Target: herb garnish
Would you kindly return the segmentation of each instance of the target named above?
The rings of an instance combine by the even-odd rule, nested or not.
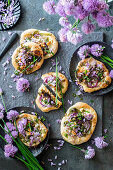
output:
[[[47,120],[42,116],[41,119],[43,121]]]
[[[30,66],[36,62],[39,58],[36,59],[29,65],[23,70],[22,69],[21,73],[24,73]],[[14,74],[17,75],[19,75],[20,72],[17,70],[15,70]]]
[[[63,96],[61,83],[60,83],[58,75],[57,62],[57,56],[56,59],[56,105],[57,107],[57,103],[58,93],[57,95],[58,88],[58,84],[59,86],[62,98],[62,103],[64,112],[65,114],[65,110],[64,103]]]
[[[58,96],[57,92],[58,88],[58,75],[57,62],[57,56],[56,58],[56,107],[57,105],[57,100]]]

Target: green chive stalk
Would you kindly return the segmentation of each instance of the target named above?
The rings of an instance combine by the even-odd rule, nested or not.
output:
[[[57,56],[56,58],[56,105],[57,107],[57,103],[58,95],[57,93],[58,89],[58,75],[57,62]]]
[[[65,110],[64,103],[63,96],[61,84],[59,80],[58,74],[57,61],[57,56],[56,59],[56,105],[57,107],[58,94],[58,83],[59,85],[62,98],[62,103],[64,112],[65,114]]]

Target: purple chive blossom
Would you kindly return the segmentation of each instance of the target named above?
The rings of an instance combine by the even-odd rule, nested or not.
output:
[[[22,92],[23,92],[29,89],[30,85],[29,81],[27,79],[21,78],[19,79],[18,80],[16,84],[16,87],[17,91]]]
[[[95,29],[95,25],[90,22],[92,21],[88,21],[88,22],[83,23],[81,27],[82,32],[86,33],[84,34],[89,34],[93,32]]]
[[[61,17],[59,20],[59,24],[64,27],[69,25],[69,21],[68,21],[67,17]]]
[[[104,140],[104,136],[102,137],[96,137],[94,140],[94,142],[97,148],[101,149],[108,146],[108,142],[107,144]]]
[[[109,75],[113,80],[113,70],[111,70],[109,74]]]
[[[11,133],[14,138],[17,138],[18,134],[18,132],[16,131],[12,131]]]
[[[10,144],[12,144],[13,140],[12,141],[11,135],[10,137],[7,133],[5,136],[6,141]]]
[[[2,89],[0,87],[0,95],[4,94],[3,93]]]
[[[76,20],[78,19],[82,20],[86,17],[87,17],[89,13],[88,12],[84,10],[82,5],[78,5],[75,7],[74,16]]]
[[[18,125],[17,125],[19,133],[23,135],[25,134],[25,130],[24,130],[27,124],[27,119],[23,118],[23,119],[20,120],[22,121],[19,121]]]
[[[4,116],[3,112],[0,112],[0,119],[3,119],[4,117]]]
[[[90,146],[88,146],[86,151],[85,152],[85,159],[92,159],[95,155],[95,150]]]
[[[67,33],[69,29],[67,28],[61,28],[58,32],[59,37],[61,42],[67,42]]]
[[[90,51],[90,47],[87,45],[83,45],[85,46],[80,47],[78,53],[78,54],[80,58],[81,59],[85,59],[85,57],[87,57],[89,55]]]
[[[110,16],[109,13],[108,13],[105,11],[100,11],[97,15],[96,20],[98,24],[98,26],[103,27],[108,27],[113,25],[113,16]]]
[[[75,2],[69,2],[67,3],[66,3],[64,7],[66,15],[69,16],[74,15],[76,9],[74,3]]]
[[[4,153],[5,157],[11,157],[9,156],[13,157],[14,157],[14,156],[18,150],[19,149],[11,144],[8,144],[4,146]]]
[[[55,10],[55,4],[54,0],[50,0],[46,2],[44,2],[43,7],[43,8],[47,13],[51,15],[51,14],[55,14],[56,13]]]
[[[82,35],[80,31],[78,30],[76,30],[73,34],[73,32],[69,30],[67,33],[67,40],[72,43],[72,44],[77,45],[77,43],[79,43],[82,39]]]
[[[103,53],[104,47],[102,47],[102,46],[98,44],[95,44],[91,46],[91,54],[92,54],[97,57],[101,56]]]
[[[19,114],[16,110],[9,110],[11,111],[7,112],[7,119],[9,120],[13,120],[17,118]]]
[[[10,130],[9,131],[17,130],[16,129],[16,128],[12,123],[8,122],[6,122],[6,126],[4,128],[8,133],[8,129]],[[7,130],[7,126],[8,128]]]
[[[66,14],[63,6],[60,1],[59,1],[56,6],[55,11],[55,12],[61,16],[66,17]]]
[[[92,13],[93,12],[97,10],[98,8],[98,0],[83,0],[82,2],[83,8],[87,11]]]

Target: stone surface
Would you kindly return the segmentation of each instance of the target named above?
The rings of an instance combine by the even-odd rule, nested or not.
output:
[[[16,41],[14,45],[2,59],[1,58],[0,69],[1,79],[0,86],[4,91],[5,97],[5,101],[7,101],[7,108],[12,108],[18,106],[26,106],[33,107],[35,106],[31,104],[36,98],[38,89],[41,85],[42,83],[42,79],[36,80],[37,76],[39,79],[43,73],[44,74],[48,72],[55,71],[55,65],[53,68],[52,66],[51,58],[45,61],[41,68],[36,72],[32,74],[28,75],[24,75],[23,77],[28,79],[31,85],[31,87],[30,92],[21,93],[16,90],[16,82],[13,81],[13,77],[12,79],[11,76],[14,72],[15,69],[13,67],[11,63],[11,56],[16,48],[19,44],[19,38],[18,41]],[[89,96],[90,95],[84,96],[80,96],[84,99],[83,100],[79,100],[82,99],[78,97],[74,98],[72,93],[76,93],[76,88],[74,84],[69,82],[69,87],[64,97],[66,111],[71,106],[68,102],[68,100],[73,102],[71,103],[74,104],[80,101],[85,102],[89,104],[97,111],[98,117],[98,121],[95,133],[97,135],[101,135],[102,129],[102,98],[101,96],[97,97]],[[73,54],[77,47],[69,43],[63,43],[59,42],[59,49],[57,54],[56,55],[58,58],[59,63],[58,68],[62,67],[61,72],[65,70],[65,74],[69,81],[70,80],[69,66],[70,60]],[[60,124],[56,121],[64,116],[63,108],[61,107],[60,109],[52,111],[47,113],[42,113],[47,116],[48,120],[51,125],[50,132],[50,138],[53,139],[58,139],[62,138],[60,132]],[[88,41],[99,40],[103,41],[103,33],[93,33],[92,35],[86,36],[84,40],[80,43],[83,44]],[[5,36],[6,40],[2,42],[1,46],[0,47],[2,49],[7,41],[8,39],[8,33],[6,32],[0,32],[0,39],[4,38]],[[10,58],[10,62],[7,66],[7,70],[5,72],[5,68],[3,66],[4,62],[9,58]],[[22,31],[16,31],[20,36],[21,32]],[[41,112],[38,108],[37,106],[37,112]],[[55,55],[52,59],[53,60],[55,61]],[[9,86],[13,86],[10,89]],[[15,95],[15,98],[11,97]],[[55,34],[58,39],[56,32]],[[50,71],[51,66],[52,68]],[[93,100],[93,102],[90,101]]]
[[[113,168],[113,141],[112,143],[113,137],[112,133],[113,125],[113,118],[112,114],[113,106],[113,91],[108,94],[104,95],[104,104],[103,102],[104,107],[102,107],[103,111],[103,131],[106,127],[108,130],[106,141],[110,142],[109,143],[109,147],[102,150],[96,149],[96,155],[94,159],[92,160],[84,160],[84,155],[78,150],[74,148],[70,147],[68,143],[65,143],[61,150],[57,151],[53,149],[53,146],[58,146],[57,140],[50,140],[51,147],[47,150],[42,153],[38,158],[42,163],[44,169],[51,170],[58,169],[59,165],[51,167],[49,162],[48,161],[49,157],[53,159],[53,162],[60,163],[63,159],[68,161],[66,165],[62,166],[62,168],[60,169],[67,170],[96,170],[112,170]],[[58,23],[59,16],[55,15],[49,15],[44,11],[42,9],[42,5],[45,0],[38,1],[36,0],[32,1],[28,0],[23,0],[25,1],[20,0],[21,5],[22,9],[22,16],[19,23],[11,30],[24,30],[30,28],[34,28],[46,30],[48,28],[53,31],[57,32],[60,28],[60,26]],[[0,170],[10,170],[14,169],[19,170],[23,170],[27,169],[21,162],[13,159],[8,159],[4,158],[3,152],[0,148]],[[113,39],[113,32],[109,32],[112,31],[113,27],[110,28],[104,29],[105,35],[105,39],[103,40],[109,43],[110,44],[111,43],[111,39]],[[10,95],[9,96],[5,95],[7,103],[8,108],[13,106],[10,100],[11,99],[12,99]],[[71,50],[70,55],[71,56],[71,52],[73,52],[75,47],[70,44],[69,48],[66,43],[65,45]],[[9,83],[7,84],[13,83],[11,79],[10,80],[6,80],[6,82],[1,86],[7,86],[4,84]],[[113,4],[112,2],[110,9],[111,14],[113,15]],[[20,100],[19,105],[26,105],[26,102]],[[97,109],[96,102],[93,106],[89,101],[89,103],[96,109],[97,113],[99,109]],[[39,19],[44,17],[46,19],[38,23]],[[16,99],[13,101],[15,106],[19,104],[17,102],[16,104]],[[54,159],[55,155],[59,155],[57,160]],[[61,52],[63,52],[63,45],[64,47],[63,43],[61,49],[60,47]],[[64,56],[61,54],[59,50],[60,57],[59,55],[58,58]],[[38,91],[38,84],[35,84],[35,89],[36,87]],[[103,29],[98,28],[98,31],[103,31]],[[3,72],[3,68],[0,67],[0,74],[2,70]],[[21,99],[22,97],[19,93],[18,97]],[[82,148],[86,147],[85,145],[81,145],[83,146],[79,146]],[[66,110],[69,106],[70,105],[66,105]],[[8,71],[11,75],[12,74],[9,69]],[[0,81],[4,82],[2,77]],[[68,96],[68,94],[66,94],[65,99],[66,101],[66,96]],[[0,46],[3,45],[1,41]],[[86,97],[85,96],[84,101],[86,101]],[[66,69],[66,74],[68,73]],[[76,102],[76,99],[73,100]],[[48,116],[49,118],[49,114],[48,112]],[[60,119],[60,115],[58,115],[59,117]],[[13,48],[16,48],[16,44],[15,47]],[[99,98],[97,102],[98,103]],[[89,40],[90,42],[90,37]],[[15,88],[15,83],[14,86]],[[70,86],[69,89],[71,88]],[[71,100],[71,95],[70,98]]]

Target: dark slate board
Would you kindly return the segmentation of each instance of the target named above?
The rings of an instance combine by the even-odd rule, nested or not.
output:
[[[34,73],[30,75],[24,75],[24,78],[26,78],[30,81],[31,85],[31,87],[30,92],[21,93],[17,92],[16,88],[16,84],[11,77],[14,71],[14,68],[12,67],[11,60],[7,67],[6,75],[4,75],[4,69],[2,65],[6,60],[9,56],[10,58],[15,48],[19,46],[19,39],[18,41],[1,60],[0,65],[0,86],[4,91],[4,96],[7,108],[22,106],[28,106],[33,107],[31,103],[32,100],[36,98],[38,89],[42,83],[42,80],[40,80],[34,81],[38,74],[39,79],[43,73],[44,75],[46,72],[55,71],[55,67],[53,67],[51,71],[50,68],[52,66],[51,59],[45,60],[45,61],[41,69]],[[75,46],[69,43],[61,43],[60,41],[59,45],[59,49],[57,55],[59,63],[60,62],[59,67],[61,64],[62,68],[62,71],[65,71],[65,74],[70,81],[69,70],[69,65],[72,55],[78,46]],[[102,134],[102,115],[103,101],[103,97],[101,96],[96,97],[90,96],[83,96],[83,100],[82,101],[87,103],[93,107],[97,112],[98,116],[98,121],[96,129],[94,133],[97,137],[98,136]],[[61,119],[64,115],[62,106],[59,110],[53,111],[47,113],[43,113],[48,119],[51,125],[50,132],[50,138],[53,139],[58,139],[62,138],[60,134],[60,126],[61,125],[56,122],[57,119]],[[66,111],[71,106],[68,102],[68,98],[72,103],[73,104],[80,101],[80,98],[74,98],[72,95],[76,90],[72,83],[69,83],[69,87],[67,92],[64,97]],[[103,39],[103,33],[98,32],[100,33],[92,33],[92,34],[85,37],[83,41],[79,44],[79,46],[84,43],[86,42],[93,41],[102,41]],[[3,43],[3,41],[0,42],[0,49],[2,49],[7,41],[9,37],[8,33],[4,31],[5,32],[0,32],[0,41],[5,35],[6,39]],[[8,85],[12,85],[13,87],[11,90]],[[38,108],[36,106],[37,112],[41,112]],[[18,34],[21,34],[21,31],[17,31]],[[55,61],[55,57],[51,58]],[[14,97],[16,98],[12,98],[12,95],[16,96]],[[91,101],[92,100],[95,102],[91,103]]]

